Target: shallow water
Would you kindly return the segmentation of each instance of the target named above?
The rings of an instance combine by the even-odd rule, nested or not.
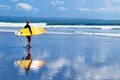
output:
[[[97,36],[89,36],[73,34],[48,34],[36,36],[32,37],[32,41],[31,44],[32,48],[30,50],[31,58],[29,59],[34,60],[44,61],[45,63],[44,65],[36,69],[37,68],[29,68],[28,73],[26,73],[25,69],[22,67],[15,65],[15,61],[25,59],[28,55],[28,50],[24,47],[22,46],[25,46],[26,38],[24,37],[17,37],[12,33],[8,33],[0,32],[0,80],[115,80],[120,79],[120,62],[119,64],[120,58],[120,38],[103,37]]]

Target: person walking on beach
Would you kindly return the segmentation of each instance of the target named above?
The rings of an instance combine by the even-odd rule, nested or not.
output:
[[[26,24],[24,28],[29,28],[29,30],[32,36],[32,33],[30,25],[29,26],[30,21],[26,21]],[[27,42],[27,47],[31,48],[30,44],[31,40],[31,36],[26,36],[28,41]]]

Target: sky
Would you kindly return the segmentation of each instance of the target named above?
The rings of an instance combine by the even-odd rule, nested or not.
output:
[[[17,16],[21,17],[25,16],[32,17],[47,17],[64,18],[84,18],[95,19],[99,19],[116,20],[120,20],[120,0],[0,0],[0,16]]]

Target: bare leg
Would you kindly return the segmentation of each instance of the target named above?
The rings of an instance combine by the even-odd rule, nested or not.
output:
[[[29,47],[31,47],[30,44],[31,40],[31,36],[27,36],[28,41],[27,42],[27,47],[31,48]]]

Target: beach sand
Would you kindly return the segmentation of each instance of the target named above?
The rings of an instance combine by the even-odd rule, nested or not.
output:
[[[119,64],[120,58],[120,38],[106,37],[94,36],[90,36],[71,34],[47,34],[35,36],[32,37],[32,41],[31,44],[32,48],[30,49],[31,59],[34,60],[41,60],[45,62],[45,65],[41,67],[38,69],[30,69],[27,75],[24,69],[20,67],[15,65],[15,61],[25,59],[27,55],[27,48],[25,48],[26,41],[26,37],[18,37],[13,34],[15,33],[4,32],[0,32],[0,80],[97,80],[114,79],[112,80],[120,79],[120,62]]]

